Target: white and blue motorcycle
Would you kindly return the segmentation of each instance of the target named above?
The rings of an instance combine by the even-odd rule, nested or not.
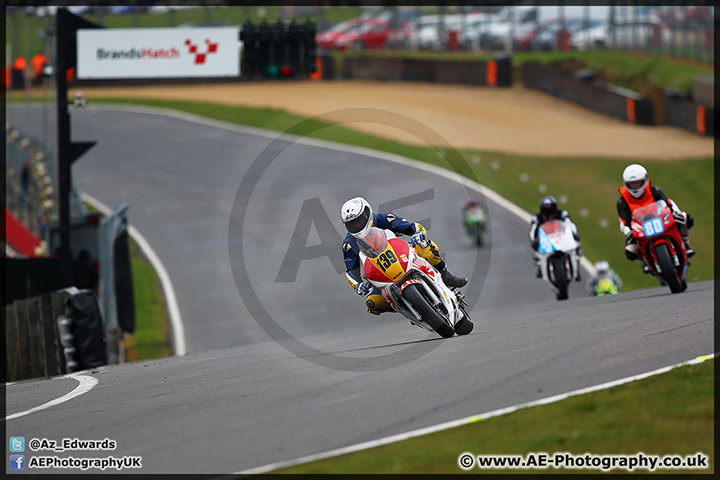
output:
[[[541,276],[551,287],[555,293],[558,300],[564,300],[568,298],[568,287],[573,278],[577,276],[580,266],[579,244],[575,239],[570,224],[561,220],[554,220],[542,224],[538,230],[539,239],[538,256]]]

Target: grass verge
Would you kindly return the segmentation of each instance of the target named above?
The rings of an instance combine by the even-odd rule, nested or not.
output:
[[[655,286],[657,282],[641,272],[638,262],[628,262],[624,255],[624,239],[618,230],[616,206],[622,171],[632,161],[621,159],[597,157],[574,158],[527,156],[474,150],[444,151],[431,147],[409,145],[272,109],[239,107],[195,102],[123,98],[92,98],[95,102],[145,105],[172,109],[243,125],[248,125],[380,150],[456,171],[494,190],[528,211],[536,211],[541,197],[546,193],[556,196],[578,225],[585,254],[591,261],[606,259],[624,281],[626,290]],[[653,184],[661,186],[670,197],[697,219],[691,235],[693,248],[698,252],[686,276],[689,282],[714,278],[714,162],[712,157],[672,161],[659,161],[647,158],[636,160],[646,165]]]
[[[281,474],[354,473],[426,473],[443,474],[464,473],[457,464],[460,453],[467,452],[477,455],[525,455],[529,452],[552,454],[566,452],[576,455],[633,455],[641,452],[646,455],[693,455],[699,452],[709,456],[709,469],[685,470],[659,469],[655,473],[714,473],[714,359],[697,365],[679,367],[667,373],[609,389],[572,397],[557,403],[527,408],[505,415],[388,445],[274,471]],[[555,469],[476,469],[468,473],[557,473]],[[601,473],[601,470],[576,470],[564,469],[564,473]],[[635,473],[649,473],[648,470],[635,470]],[[620,468],[610,473],[625,473]]]
[[[136,327],[135,332],[127,337],[125,342],[126,356],[126,361],[135,361],[167,357],[172,355],[170,342],[168,320],[165,305],[165,301],[160,282],[151,264],[145,259],[135,241],[130,239],[130,251],[133,288],[136,311]]]
[[[135,241],[129,236],[129,247],[135,307],[135,333],[126,335],[124,342],[126,361],[136,361],[167,357],[172,355],[169,334],[169,329],[164,297],[160,282],[152,266],[145,257]],[[88,212],[98,212],[90,203],[84,203]]]

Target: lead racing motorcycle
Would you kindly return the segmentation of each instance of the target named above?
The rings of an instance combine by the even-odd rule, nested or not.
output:
[[[429,331],[433,331],[444,338],[471,333],[474,326],[465,310],[467,306],[461,293],[446,286],[442,280],[440,273],[426,260],[418,255],[410,244],[399,238],[391,231],[372,227],[367,235],[358,241],[362,277],[380,289],[383,296],[394,310],[408,318],[412,324]]]
[[[685,278],[689,264],[685,246],[671,211],[664,200],[659,200],[651,204],[633,210],[632,214],[631,229],[639,250],[639,254],[649,268],[651,273],[664,284],[668,285],[672,293],[678,293],[683,291],[688,287]]]
[[[538,255],[541,274],[543,279],[549,284],[555,293],[558,300],[566,300],[568,296],[568,286],[579,270],[580,255],[578,242],[574,238],[570,224],[561,220],[553,220],[540,226],[538,232],[539,238]]]

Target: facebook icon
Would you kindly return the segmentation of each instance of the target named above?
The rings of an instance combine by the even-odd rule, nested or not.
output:
[[[24,465],[25,461],[24,459],[24,455],[11,455],[10,458],[10,470],[24,470]]]

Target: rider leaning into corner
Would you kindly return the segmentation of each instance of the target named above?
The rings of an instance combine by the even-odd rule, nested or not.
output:
[[[689,246],[689,229],[693,227],[694,221],[692,216],[680,210],[676,203],[669,199],[660,187],[651,184],[648,174],[645,168],[638,164],[631,164],[623,171],[623,186],[619,188],[620,196],[617,202],[617,209],[619,217],[619,224],[621,232],[625,235],[625,254],[630,261],[640,259],[638,245],[633,236],[631,228],[632,211],[636,209],[653,203],[659,200],[664,200],[671,209],[674,218],[678,225],[678,230],[684,241],[688,258],[692,257],[696,252]],[[644,273],[650,273],[649,267],[642,261],[642,268]]]
[[[540,211],[532,217],[529,233],[528,233],[533,251],[533,263],[537,265],[537,270],[536,277],[541,278],[541,274],[539,261],[540,259],[537,252],[539,247],[538,230],[541,225],[552,220],[560,220],[569,224],[575,240],[579,246],[580,238],[576,226],[566,210],[558,208],[557,200],[552,196],[549,195],[542,198],[540,202]],[[581,280],[581,274],[578,268],[575,278],[577,282]],[[578,255],[582,256],[582,250],[578,246]]]
[[[436,244],[426,236],[426,230],[421,224],[408,221],[391,213],[374,214],[371,205],[362,197],[356,197],[344,203],[341,209],[341,218],[348,232],[342,246],[347,279],[350,285],[359,296],[367,296],[366,304],[369,313],[377,315],[384,312],[391,312],[395,311],[380,293],[380,289],[362,281],[360,270],[359,248],[357,242],[358,238],[364,238],[372,226],[390,230],[396,234],[403,234],[411,236],[410,244],[418,255],[429,261],[441,274],[443,282],[450,287],[464,287],[467,283],[467,278],[456,276],[449,272]]]

